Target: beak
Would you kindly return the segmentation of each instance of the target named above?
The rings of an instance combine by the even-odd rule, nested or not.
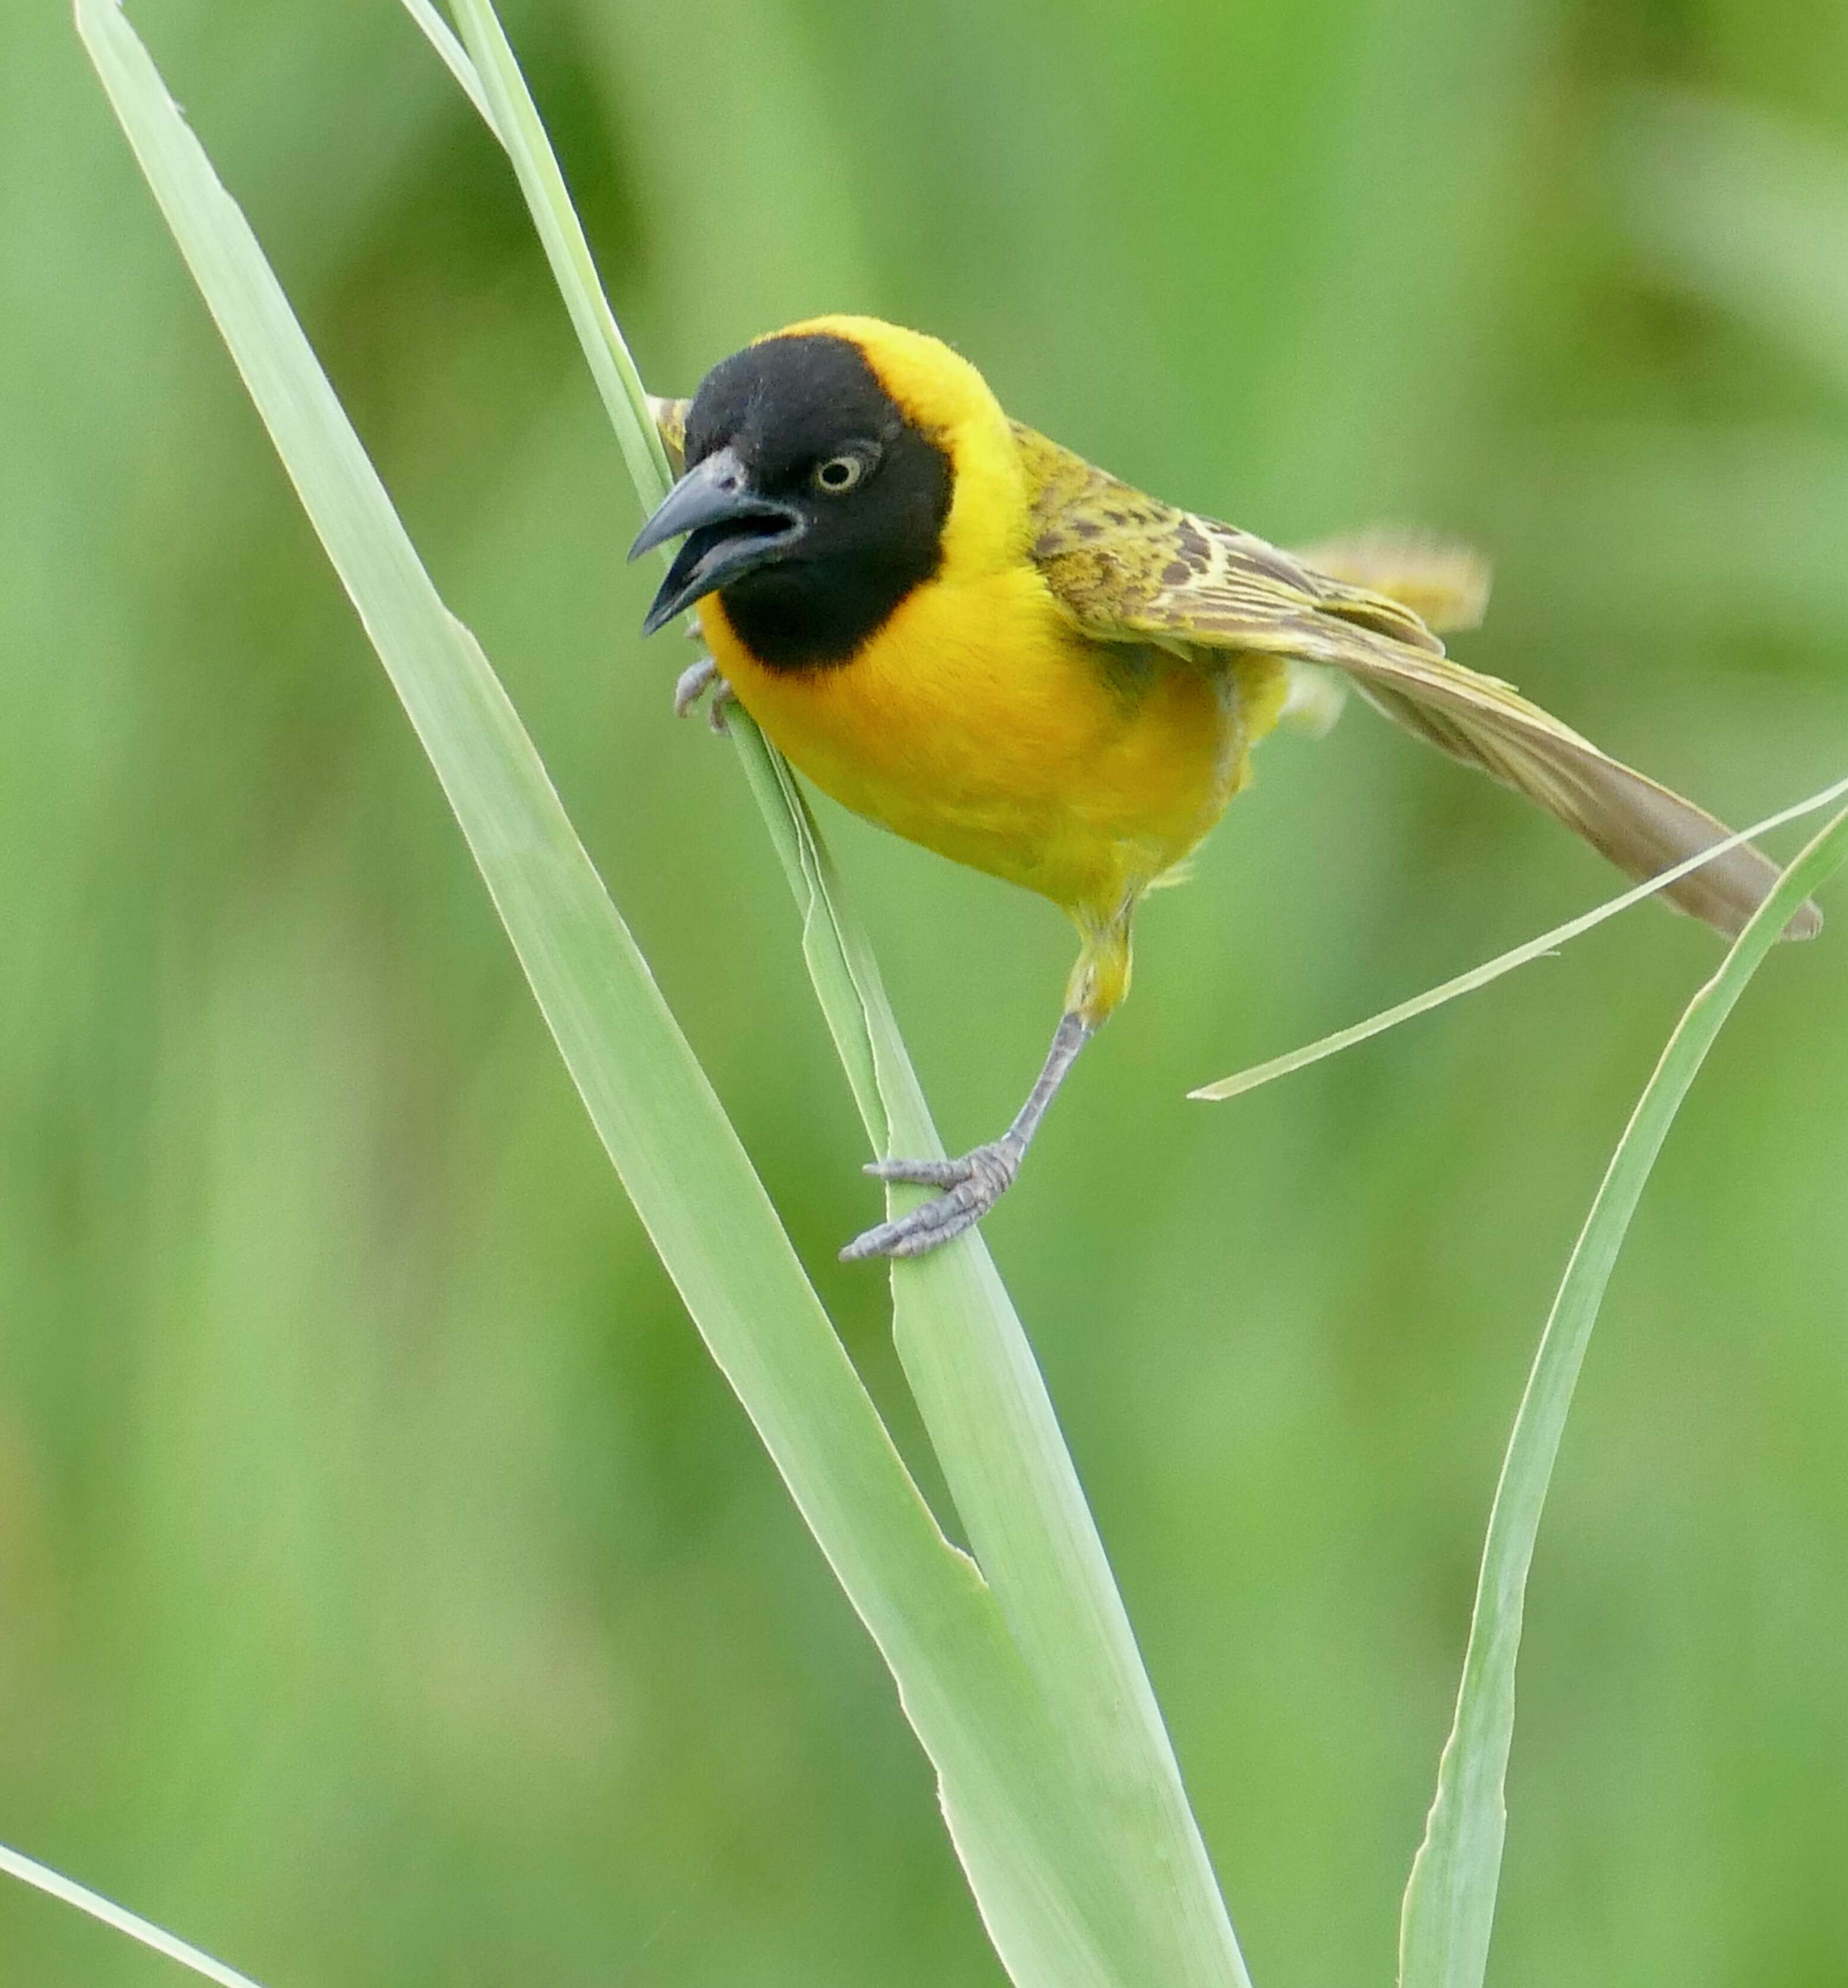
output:
[[[637,536],[627,555],[631,561],[676,536],[688,535],[643,623],[643,635],[652,634],[698,599],[784,556],[803,534],[806,522],[792,504],[760,496],[750,488],[747,472],[735,451],[725,448],[708,456],[677,482]]]

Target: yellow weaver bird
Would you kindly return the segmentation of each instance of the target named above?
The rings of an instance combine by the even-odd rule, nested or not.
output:
[[[1377,534],[1300,554],[1147,496],[1006,417],[977,369],[937,339],[863,316],[821,316],[765,337],[718,364],[690,401],[654,404],[664,440],[684,471],[635,541],[630,557],[685,535],[643,626],[650,634],[694,604],[710,656],[682,676],[676,707],[684,711],[704,690],[736,698],[790,761],[844,806],[914,841],[1047,896],[1072,917],[1082,942],[1050,1053],[1025,1104],[1002,1136],[954,1161],[880,1159],[870,1173],[939,1190],[933,1198],[850,1242],[843,1258],[916,1255],[968,1229],[1013,1182],[1029,1141],[1081,1049],[1127,992],[1136,905],[1204,839],[1248,777],[1250,749],[1287,714],[1332,715],[1343,681],[1400,725],[1535,800],[1635,878],[1647,877],[1711,847],[1728,833],[1715,818],[1607,756],[1502,683],[1448,660],[1437,631],[1475,625],[1487,600],[1486,570],[1460,549]],[[1735,935],[1778,877],[1774,864],[1742,845],[1687,875],[1663,894],[1724,933]],[[1806,904],[1784,935],[1808,937],[1821,919]]]

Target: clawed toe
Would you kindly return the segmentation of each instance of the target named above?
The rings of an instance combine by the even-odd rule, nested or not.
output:
[[[955,1185],[971,1178],[975,1170],[971,1159],[967,1156],[954,1159],[910,1160],[894,1158],[867,1163],[863,1170],[868,1175],[886,1182],[943,1188]]]
[[[676,682],[674,696],[674,708],[676,717],[686,717],[717,678],[717,664],[711,655],[703,655],[681,673]]]
[[[888,1182],[938,1187],[942,1191],[907,1213],[863,1232],[840,1253],[842,1261],[859,1261],[880,1256],[897,1258],[915,1256],[951,1240],[978,1223],[1012,1184],[1019,1168],[1020,1154],[1014,1146],[1000,1141],[953,1160],[910,1161],[892,1158],[869,1164],[867,1172]]]
[[[711,729],[721,735],[727,731],[725,708],[735,698],[730,685],[718,672],[715,661],[709,655],[703,655],[682,672],[676,683],[674,701],[675,715],[685,718],[709,691],[708,717]]]

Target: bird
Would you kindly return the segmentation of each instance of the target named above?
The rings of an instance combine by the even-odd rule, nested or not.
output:
[[[795,767],[846,807],[911,841],[1050,898],[1076,925],[1080,946],[1043,1069],[1005,1131],[954,1159],[881,1156],[867,1172],[934,1192],[851,1240],[843,1259],[912,1257],[961,1236],[1013,1185],[1029,1144],[1080,1053],[1129,990],[1133,918],[1144,895],[1177,872],[1248,780],[1252,749],[1281,721],[1325,725],[1347,688],[1422,739],[1535,801],[1634,878],[1648,878],[1728,837],[1715,817],[1608,756],[1511,687],[1451,659],[1441,637],[1477,624],[1488,594],[1487,566],[1467,549],[1410,532],[1373,532],[1292,553],[1245,531],[1148,495],[1008,416],[976,366],[938,338],[869,316],[830,314],[761,336],[711,368],[691,398],[650,403],[676,480],[633,541],[630,558],[682,539],[642,624],[650,635],[692,608],[707,653],[677,686],[676,706],[734,699]],[[1726,935],[1736,935],[1779,877],[1769,858],[1741,844],[1665,888],[1663,896]],[[1782,935],[1810,936],[1821,915],[1806,903]]]

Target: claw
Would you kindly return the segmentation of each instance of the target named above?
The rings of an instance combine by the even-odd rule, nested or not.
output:
[[[1015,1179],[1026,1149],[1052,1097],[1096,1024],[1075,1009],[1063,1016],[1039,1079],[1011,1126],[1000,1138],[954,1159],[887,1158],[867,1165],[866,1172],[885,1182],[938,1188],[934,1198],[858,1236],[839,1253],[843,1261],[854,1262],[875,1256],[907,1257],[919,1255],[963,1233],[981,1219]]]
[[[717,664],[710,655],[702,655],[681,673],[676,683],[674,695],[674,708],[676,717],[686,717],[717,677]]]
[[[940,1188],[941,1192],[907,1213],[867,1230],[840,1251],[842,1261],[861,1261],[876,1256],[909,1257],[921,1254],[958,1236],[978,1223],[1012,1184],[1019,1171],[1022,1146],[1006,1138],[976,1148],[958,1159],[916,1161],[890,1159],[870,1163],[865,1170],[880,1179]]]
[[[715,732],[723,735],[727,731],[724,707],[735,698],[727,681],[719,674],[715,661],[709,655],[703,655],[681,674],[675,687],[673,707],[677,717],[686,717],[709,689],[711,695],[708,712],[709,725]]]

